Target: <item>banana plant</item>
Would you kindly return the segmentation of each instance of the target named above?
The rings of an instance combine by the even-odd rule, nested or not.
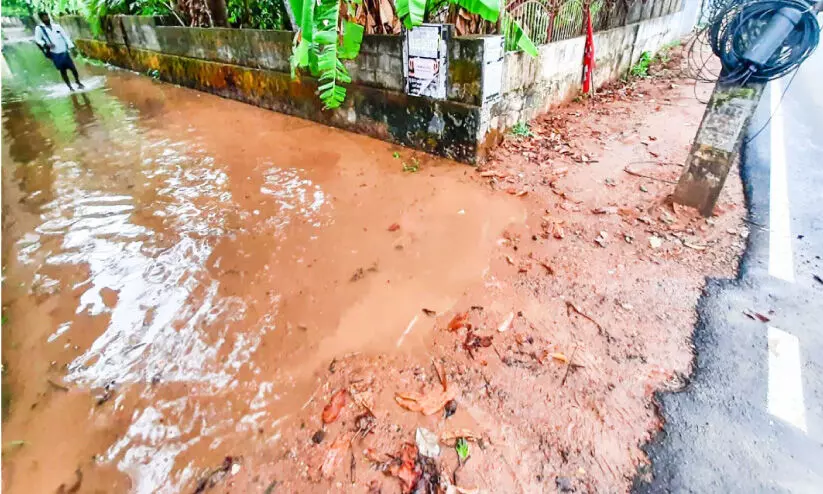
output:
[[[338,108],[345,99],[346,89],[344,85],[351,82],[351,77],[341,60],[357,58],[365,28],[353,21],[355,8],[363,0],[288,0],[294,13],[296,24],[299,28],[295,35],[291,60],[292,77],[296,77],[298,70],[307,71],[319,80],[318,94],[326,109]],[[423,23],[428,12],[433,10],[436,0],[395,0],[396,12],[407,29],[412,29]],[[520,49],[533,56],[537,56],[537,49],[518,23],[510,16],[504,13],[501,24],[508,46]],[[447,0],[452,3],[490,22],[497,22],[500,15],[500,0]]]

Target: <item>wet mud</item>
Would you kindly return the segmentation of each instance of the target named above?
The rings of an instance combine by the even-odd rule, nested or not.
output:
[[[479,170],[315,124],[102,67],[81,68],[96,87],[80,94],[61,93],[56,73],[23,51],[5,54],[11,72],[3,87],[3,339],[4,391],[11,390],[3,442],[20,441],[3,456],[3,488],[9,492],[54,492],[80,486],[78,492],[392,492],[435,483],[491,492],[625,491],[645,458],[638,446],[660,425],[652,403],[653,390],[677,385],[689,369],[694,306],[706,275],[732,275],[745,233],[739,180],[731,177],[716,217],[707,221],[664,201],[680,168],[703,109],[680,80],[656,80],[557,110],[532,126],[532,137],[509,137],[490,162]],[[432,460],[409,453],[420,426],[439,436],[440,453]],[[469,457],[459,469],[455,438],[467,438]],[[654,180],[625,173],[625,166]]]

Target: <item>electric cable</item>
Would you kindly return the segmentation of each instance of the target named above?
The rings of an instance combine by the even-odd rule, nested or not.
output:
[[[708,27],[708,41],[714,54],[719,57],[723,70],[718,78],[719,82],[744,84],[749,81],[756,82],[764,82],[782,77],[798,67],[812,53],[819,43],[820,28],[812,6],[808,2],[801,0],[754,0],[742,2],[731,2],[715,15]],[[786,12],[786,8],[791,13],[796,13],[799,19],[767,60],[762,63],[754,63],[746,59],[747,51],[760,41],[770,22],[777,16],[786,17]]]

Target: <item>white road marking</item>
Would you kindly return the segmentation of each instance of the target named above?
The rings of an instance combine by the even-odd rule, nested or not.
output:
[[[799,340],[796,336],[774,327],[768,326],[768,389],[767,400],[769,413],[785,421],[803,431],[807,431],[800,362]]]
[[[778,80],[773,80],[770,86],[770,106],[771,114],[770,131],[771,135],[770,172],[770,209],[769,266],[768,270],[770,275],[794,283],[793,257],[791,239],[790,219],[784,134],[784,122],[782,109],[780,103],[782,95],[782,83]]]

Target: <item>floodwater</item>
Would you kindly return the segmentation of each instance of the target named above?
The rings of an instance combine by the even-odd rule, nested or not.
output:
[[[199,479],[228,456],[241,457],[271,447],[296,424],[291,420],[316,390],[317,375],[333,358],[356,352],[425,352],[425,329],[408,330],[423,306],[448,311],[469,284],[482,280],[500,232],[525,214],[515,199],[492,195],[469,177],[471,168],[370,139],[105,67],[80,66],[88,90],[70,94],[53,68],[31,44],[23,43],[4,47],[2,123],[3,280],[3,490],[10,493],[67,492],[95,492],[191,492]],[[404,173],[402,165],[419,159],[420,172]]]

